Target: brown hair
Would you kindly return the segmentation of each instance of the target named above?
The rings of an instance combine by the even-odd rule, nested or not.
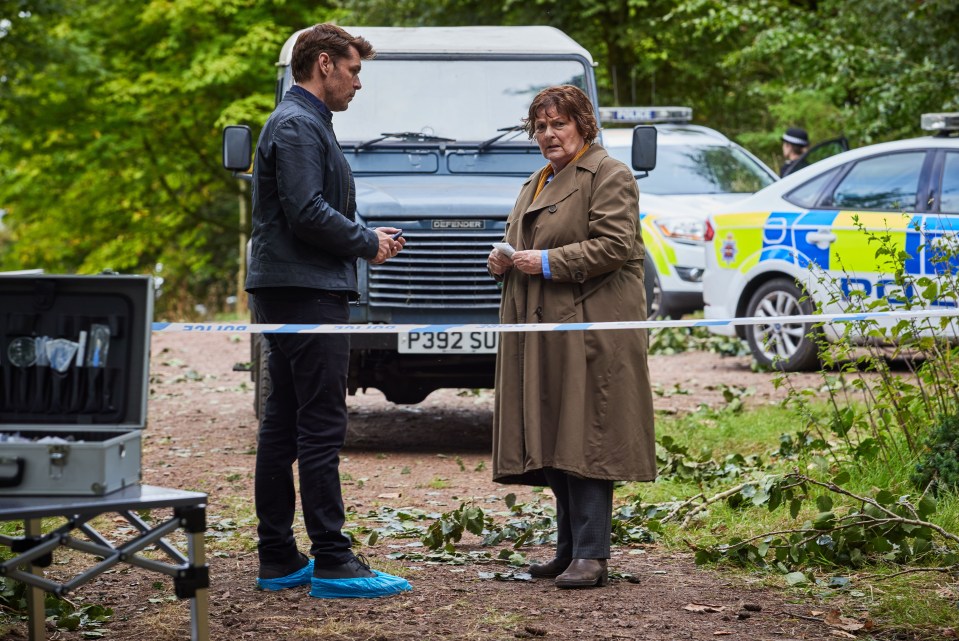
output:
[[[367,60],[375,57],[375,52],[371,44],[362,37],[355,37],[336,25],[328,23],[320,23],[302,32],[295,43],[292,54],[291,69],[294,81],[299,83],[309,80],[318,57],[321,53],[326,52],[335,64],[337,60],[350,56],[350,47],[355,47],[362,60]]]
[[[537,94],[530,105],[528,115],[523,124],[524,128],[530,139],[534,138],[535,130],[535,121],[538,113],[542,110],[554,109],[559,114],[571,119],[576,125],[586,143],[592,143],[597,137],[599,129],[595,116],[594,107],[587,95],[580,88],[573,85],[561,85],[544,89]]]

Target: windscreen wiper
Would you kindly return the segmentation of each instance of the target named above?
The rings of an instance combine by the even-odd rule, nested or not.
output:
[[[509,134],[515,132],[523,131],[526,127],[522,125],[514,125],[508,127],[497,129],[498,132],[503,132],[498,135],[484,141],[479,144],[477,149],[481,152],[484,151]]]
[[[391,133],[383,132],[379,138],[372,139],[359,144],[356,149],[359,150],[365,149],[385,140],[392,139],[397,139],[410,142],[455,142],[455,139],[453,139],[426,134],[419,132],[403,132]]]

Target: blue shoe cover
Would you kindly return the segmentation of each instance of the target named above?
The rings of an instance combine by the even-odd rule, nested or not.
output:
[[[327,579],[312,578],[310,596],[316,598],[377,598],[412,590],[411,586],[407,580],[397,576],[379,572],[374,570],[375,577],[369,578]]]
[[[273,591],[309,585],[312,578],[314,563],[314,559],[311,558],[306,566],[297,571],[286,576],[272,579],[263,579],[258,577],[256,580],[257,587],[264,590]]]

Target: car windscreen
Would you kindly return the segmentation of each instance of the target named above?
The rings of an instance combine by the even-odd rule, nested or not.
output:
[[[431,59],[375,59],[364,62],[360,76],[362,87],[345,111],[334,114],[334,127],[339,141],[368,141],[388,132],[414,132],[453,139],[460,142],[486,140],[497,135],[500,129],[521,124],[535,95],[543,88],[561,84],[573,84],[587,91],[585,65],[576,60],[538,59],[521,60],[485,59],[453,60]],[[524,132],[518,132],[515,140],[528,141]]]
[[[776,180],[767,173],[751,158],[738,147],[717,145],[696,146],[688,145],[660,145],[657,150],[657,165],[640,183],[641,192],[663,195],[738,193],[753,193]],[[631,160],[631,147],[613,147],[608,149],[611,155],[630,166]]]

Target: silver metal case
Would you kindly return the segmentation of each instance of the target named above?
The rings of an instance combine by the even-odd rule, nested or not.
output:
[[[149,375],[149,350],[153,313],[154,287],[151,277],[111,275],[94,276],[0,275],[0,495],[103,495],[141,482],[141,433],[146,423]],[[39,337],[85,343],[82,354],[78,347],[62,373],[37,353],[51,351],[36,341],[31,365],[28,339]],[[2,440],[14,434],[16,441]]]

